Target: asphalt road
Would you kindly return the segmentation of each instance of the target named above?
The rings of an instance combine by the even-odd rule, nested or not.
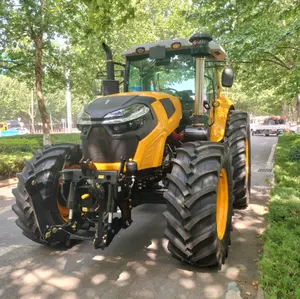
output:
[[[164,206],[143,205],[133,211],[134,222],[130,228],[121,232],[114,240],[110,247],[102,251],[94,250],[92,243],[86,242],[77,245],[67,251],[55,251],[49,248],[36,244],[25,238],[15,223],[16,218],[10,207],[13,203],[13,198],[11,194],[11,187],[0,188],[0,298],[8,299],[13,298],[59,298],[64,299],[87,298],[104,298],[115,299],[119,298],[134,299],[141,298],[188,299],[225,298],[229,283],[235,281],[240,289],[242,298],[256,298],[257,290],[252,284],[257,279],[257,260],[261,250],[261,240],[258,236],[263,232],[264,222],[265,205],[268,198],[268,187],[264,181],[271,178],[273,173],[260,171],[272,167],[272,148],[277,142],[277,137],[265,137],[253,136],[252,141],[252,194],[250,207],[244,211],[237,211],[234,216],[233,223],[232,243],[227,260],[221,271],[216,272],[206,269],[197,269],[182,263],[172,258],[166,248],[166,241],[163,235],[165,224],[162,214]]]

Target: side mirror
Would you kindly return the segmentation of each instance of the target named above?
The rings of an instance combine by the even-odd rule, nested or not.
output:
[[[228,87],[228,88],[232,87],[234,78],[234,73],[233,69],[229,68],[225,68],[222,73],[222,86],[224,87]]]
[[[119,81],[117,80],[107,80],[95,79],[93,82],[93,94],[97,96],[100,95],[104,95],[104,96],[112,94],[119,93]]]

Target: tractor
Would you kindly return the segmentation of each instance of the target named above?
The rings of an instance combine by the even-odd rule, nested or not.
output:
[[[60,244],[68,248],[78,240],[92,240],[95,249],[107,247],[119,231],[133,225],[132,208],[144,204],[165,204],[166,229],[164,234],[168,241],[168,249],[174,258],[198,267],[222,267],[228,254],[232,224],[233,209],[243,209],[248,206],[250,189],[250,139],[249,118],[246,112],[236,111],[231,101],[222,94],[222,87],[229,88],[233,83],[233,70],[228,66],[224,49],[213,41],[207,33],[195,33],[189,39],[167,40],[138,45],[123,53],[125,63],[114,62],[109,45],[102,44],[106,55],[106,77],[96,89],[102,94],[85,107],[78,117],[77,127],[80,131],[81,145],[66,143],[45,147],[26,162],[23,171],[17,175],[19,182],[13,191],[16,201],[12,208],[18,217],[16,222],[26,237],[38,243],[55,246]],[[122,83],[116,80],[116,65],[124,67]]]

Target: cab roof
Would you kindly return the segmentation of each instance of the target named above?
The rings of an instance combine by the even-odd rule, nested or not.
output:
[[[126,51],[122,52],[122,56],[136,56],[148,54],[150,48],[158,46],[165,46],[166,50],[173,50],[173,51],[192,48],[192,43],[185,39],[178,39],[174,40],[162,40],[145,44],[141,44],[133,46],[132,48]],[[211,52],[211,54],[216,60],[220,61],[224,61],[226,58],[226,54],[224,49],[219,45],[213,41],[209,42],[209,44]],[[171,45],[175,43],[180,43],[181,47],[177,49],[173,49]],[[139,54],[137,51],[138,48],[144,48],[145,50],[144,52]]]

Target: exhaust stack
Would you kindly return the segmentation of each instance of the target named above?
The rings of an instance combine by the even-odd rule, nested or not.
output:
[[[107,76],[107,80],[115,80],[114,71],[114,65],[113,61],[112,52],[110,48],[107,44],[103,42],[102,45],[104,50],[106,54],[106,66]]]

